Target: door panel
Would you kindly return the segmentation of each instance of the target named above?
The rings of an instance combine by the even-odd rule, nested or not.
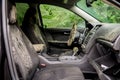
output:
[[[49,42],[49,40],[63,41],[67,41],[69,37],[71,29],[60,29],[52,28],[48,28],[50,29],[45,29],[46,35],[46,37],[50,37],[51,36],[53,38],[47,38]],[[83,33],[84,29],[77,29],[77,31],[80,31],[78,32]],[[48,35],[50,36],[47,36]]]
[[[67,46],[67,42],[69,38],[69,37],[73,24],[77,23],[75,24],[79,26],[77,27],[80,28],[81,27],[80,23],[81,24],[85,22],[84,19],[72,12],[64,8],[52,5],[50,5],[40,4],[40,8],[42,20],[44,28],[45,35],[47,39],[47,41],[51,44],[49,45],[53,45],[55,46],[56,44],[57,48],[59,45],[59,47],[63,46],[64,47],[69,47]],[[81,29],[77,30],[79,31]],[[85,26],[84,24],[83,26]]]
[[[47,35],[46,35],[47,38],[47,35],[49,34],[50,35],[51,35],[53,40],[56,40],[56,41],[67,41],[70,34],[71,29],[56,29],[57,28],[45,29],[45,32],[47,32]],[[48,39],[50,39],[48,38]],[[49,40],[48,41],[49,41]]]

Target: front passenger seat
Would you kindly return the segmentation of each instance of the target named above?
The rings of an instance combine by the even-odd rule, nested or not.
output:
[[[41,44],[41,43],[45,45],[44,52],[46,53],[42,53],[43,56],[49,59],[52,59],[56,57],[57,56],[54,56],[52,57],[47,54],[47,53],[52,54],[52,50],[51,52],[49,52],[50,50],[48,42],[44,34],[44,31],[41,30],[42,28],[40,30],[39,23],[38,15],[37,12],[38,14],[37,10],[37,6],[33,4],[30,4],[32,5],[28,5],[30,6],[26,12],[24,18],[22,25],[22,29],[23,31],[29,39],[33,44]],[[60,53],[59,51],[59,55],[59,56],[68,55],[72,55],[73,53],[73,51],[71,50],[68,51]],[[56,50],[57,54],[56,52],[57,55],[58,53]]]
[[[15,63],[18,75],[20,80],[84,80],[83,74],[82,73],[80,69],[78,68],[80,67],[70,66],[66,66],[62,65],[61,68],[59,65],[59,67],[43,68],[45,69],[40,68],[39,64],[40,66],[40,63],[41,65],[40,60],[32,45],[32,44],[25,35],[19,27],[18,27],[16,22],[14,22],[14,23],[10,21],[11,20],[10,18],[14,19],[11,17],[13,16],[9,17],[10,34],[10,40],[11,38],[10,42],[12,47],[12,53],[13,59]],[[11,9],[13,9],[14,8],[15,10],[15,5],[12,5],[11,8],[10,15],[15,14],[15,11]],[[15,19],[14,21],[16,21]]]

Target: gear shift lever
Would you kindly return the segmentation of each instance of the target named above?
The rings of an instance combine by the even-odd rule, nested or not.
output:
[[[78,51],[78,49],[79,48],[75,47],[73,49],[73,55],[71,56],[75,56]]]

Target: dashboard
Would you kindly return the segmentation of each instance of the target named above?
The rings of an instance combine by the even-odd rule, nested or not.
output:
[[[98,25],[93,28],[87,35],[84,41],[83,42],[82,46],[81,46],[84,53],[89,53],[89,52],[91,49],[97,42],[108,46],[116,50],[119,50],[120,49],[119,44],[120,46],[120,24],[100,24],[102,25]]]

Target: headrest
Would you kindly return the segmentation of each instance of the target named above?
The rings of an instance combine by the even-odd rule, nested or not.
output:
[[[17,19],[16,12],[16,6],[14,5],[12,5],[9,16],[9,23],[12,24],[16,23]]]

